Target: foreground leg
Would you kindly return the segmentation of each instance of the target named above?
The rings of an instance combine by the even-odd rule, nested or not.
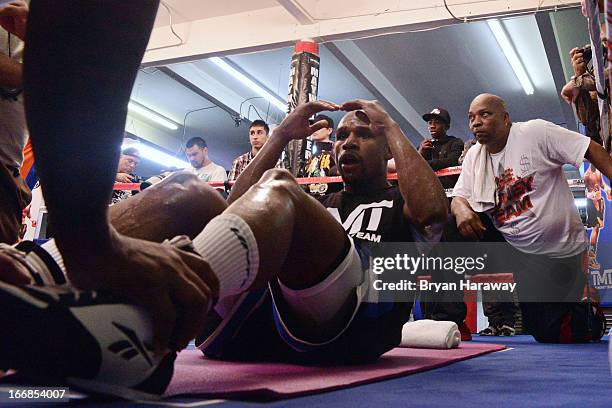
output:
[[[106,205],[114,175],[125,121],[125,111],[135,76],[156,14],[157,2],[153,0],[140,2],[102,1],[80,2],[33,0],[29,22],[24,67],[24,82],[27,117],[47,202],[58,238],[61,234],[66,248],[72,248],[73,264],[100,256],[101,243],[107,243]],[[10,335],[0,336],[0,365],[16,368],[21,374],[79,385],[95,391],[126,395],[123,391],[162,392],[171,377],[174,352],[169,351],[156,358],[151,348],[152,326],[155,321],[139,307],[122,305],[116,298],[101,292],[77,291],[65,285],[44,288],[18,287],[0,283],[0,309],[12,311],[0,314],[0,326],[10,329]],[[91,182],[84,186],[67,182],[85,171]],[[60,268],[55,262],[45,266],[44,260],[31,266],[37,272],[42,268]],[[135,288],[125,285],[124,289],[133,293],[151,288],[143,286]],[[94,268],[83,268],[88,277],[93,276]],[[175,290],[173,301],[186,294]],[[178,284],[173,287],[188,290],[191,286]],[[117,260],[107,258],[101,264],[107,264]]]

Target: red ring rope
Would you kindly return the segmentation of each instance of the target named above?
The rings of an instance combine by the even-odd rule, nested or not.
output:
[[[341,176],[336,176],[332,177],[314,177],[296,178],[299,185],[322,184],[341,183],[342,179]],[[435,174],[439,177],[461,174],[461,166],[455,166],[436,171]],[[115,183],[113,189],[116,190],[140,190],[140,183]],[[224,182],[207,182],[212,187],[223,187],[227,184]],[[398,178],[397,173],[388,174],[388,180],[397,180]],[[233,185],[236,181],[228,181],[229,185]]]

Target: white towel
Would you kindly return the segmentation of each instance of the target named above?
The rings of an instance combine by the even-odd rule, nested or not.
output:
[[[451,321],[437,321],[425,319],[411,322],[405,324],[402,329],[402,337],[400,347],[437,349],[444,349],[457,348],[461,341],[461,336],[457,324]]]
[[[495,204],[495,196],[496,190],[495,175],[490,154],[484,145],[478,143],[471,149],[476,149],[474,161],[474,177],[471,197],[468,201],[470,205],[475,212],[483,212],[492,208]]]

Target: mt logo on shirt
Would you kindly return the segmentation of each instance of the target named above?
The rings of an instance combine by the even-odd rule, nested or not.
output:
[[[374,242],[381,242],[381,235],[376,233],[379,227],[384,208],[392,208],[393,200],[385,200],[378,202],[358,205],[348,216],[343,222],[337,208],[328,208],[328,211],[341,223],[349,236],[362,240]],[[365,226],[365,232],[363,230]]]

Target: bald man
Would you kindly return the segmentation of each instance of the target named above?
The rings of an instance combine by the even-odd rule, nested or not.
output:
[[[504,101],[497,95],[481,94],[472,101],[468,113],[470,127],[478,143],[466,154],[462,172],[453,193],[451,208],[461,235],[477,240],[482,239],[489,233],[476,213],[485,211],[508,244],[512,256],[505,256],[506,260],[516,260],[516,264],[510,265],[517,281],[525,328],[540,342],[581,342],[600,339],[606,326],[599,308],[591,309],[589,302],[581,303],[586,282],[583,266],[583,261],[588,244],[583,226],[562,169],[564,163],[579,167],[585,158],[608,177],[612,176],[612,159],[601,146],[584,136],[543,120],[512,123]]]

